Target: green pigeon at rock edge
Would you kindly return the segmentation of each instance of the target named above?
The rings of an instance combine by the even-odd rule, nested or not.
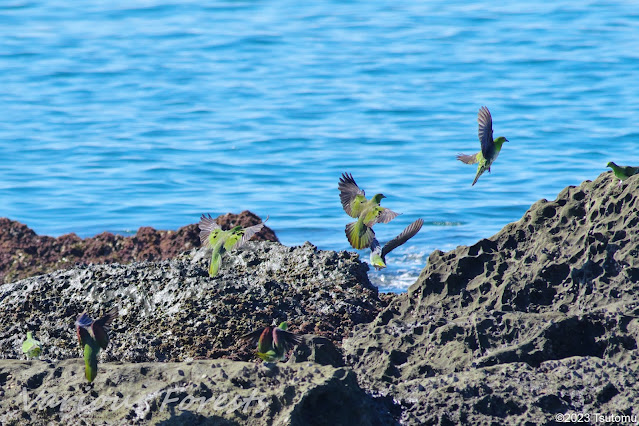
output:
[[[275,362],[284,359],[287,352],[297,344],[301,343],[303,339],[302,336],[287,331],[287,322],[285,321],[280,323],[277,327],[274,324],[265,328],[256,330],[246,334],[241,337],[242,339],[249,340],[257,344],[257,355],[266,362]]]
[[[215,277],[219,270],[223,254],[233,248],[239,248],[246,244],[253,236],[263,228],[265,221],[259,224],[244,228],[240,226],[236,226],[229,230],[225,231],[221,228],[209,214],[208,216],[203,214],[199,222],[200,234],[200,239],[203,246],[212,248],[211,262],[209,269],[209,277]]]
[[[620,180],[618,186],[621,186],[624,180],[638,173],[639,173],[639,167],[625,166],[619,166],[613,162],[608,162],[606,166],[612,168],[614,175]]]
[[[490,173],[491,166],[498,156],[502,148],[503,143],[508,141],[505,137],[501,136],[493,140],[492,117],[487,107],[483,106],[479,109],[478,118],[478,134],[481,145],[481,151],[473,155],[458,154],[455,158],[467,164],[474,164],[478,163],[477,173],[471,187],[475,184],[479,178],[487,169]]]
[[[83,350],[85,363],[85,377],[91,383],[97,375],[98,367],[98,355],[101,349],[106,349],[109,342],[108,332],[111,323],[118,314],[118,310],[115,306],[104,316],[97,320],[94,320],[85,312],[79,315],[75,323],[78,339]]]
[[[28,358],[32,358],[37,357],[41,354],[42,346],[40,341],[34,339],[31,331],[28,331],[26,340],[22,343],[22,349],[23,353],[25,353]]]
[[[388,253],[407,242],[411,238],[417,234],[423,225],[423,219],[418,219],[405,228],[400,234],[388,242],[382,247],[376,238],[374,238],[371,244],[370,261],[377,271],[386,267],[385,258]]]
[[[360,189],[354,180],[353,176],[347,173],[343,173],[339,181],[338,188],[340,192],[340,199],[345,212],[350,216],[357,219],[357,221],[347,224],[345,228],[345,232],[348,240],[352,247],[356,249],[361,249],[369,247],[375,235],[372,229],[373,225],[377,223],[388,223],[399,214],[380,206],[381,199],[386,198],[383,194],[379,193],[374,195],[370,200],[366,199],[364,190]]]

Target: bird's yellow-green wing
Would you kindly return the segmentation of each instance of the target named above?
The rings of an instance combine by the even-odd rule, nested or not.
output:
[[[386,208],[379,206],[373,209],[370,214],[366,216],[365,220],[366,225],[370,227],[377,223],[387,223],[389,222],[399,215],[399,214]]]

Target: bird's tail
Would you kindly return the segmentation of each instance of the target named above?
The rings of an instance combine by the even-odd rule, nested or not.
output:
[[[222,257],[220,253],[213,252],[212,256],[211,261],[209,269],[209,276],[214,278],[217,274],[219,270],[221,263],[221,259]]]
[[[479,178],[487,169],[486,167],[482,166],[481,165],[478,169],[477,173],[473,182],[471,186],[474,186],[476,182],[477,182]]]
[[[346,235],[349,242],[355,249],[363,249],[369,247],[375,236],[374,232],[371,227],[369,227],[365,224],[360,221],[356,221],[346,225],[345,230]]]
[[[94,380],[97,375],[98,368],[97,351],[95,351],[87,345],[85,347],[85,376],[88,381],[91,382]],[[86,352],[91,351],[88,353]]]

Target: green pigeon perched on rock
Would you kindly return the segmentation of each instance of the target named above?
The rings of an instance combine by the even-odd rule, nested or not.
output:
[[[41,342],[34,339],[31,331],[28,331],[26,340],[22,343],[22,349],[23,353],[25,353],[28,358],[32,358],[40,356],[42,348]]]
[[[209,269],[209,277],[215,277],[219,270],[223,254],[233,248],[239,248],[246,244],[251,238],[263,228],[264,222],[245,228],[240,226],[236,226],[229,230],[225,231],[221,228],[209,214],[208,216],[203,214],[199,222],[200,234],[200,239],[203,246],[212,248],[211,262]]]
[[[478,163],[477,173],[471,187],[475,184],[479,178],[487,169],[490,173],[491,166],[498,156],[502,148],[503,143],[508,141],[505,137],[501,136],[493,140],[492,117],[487,107],[483,106],[479,109],[478,118],[478,134],[481,145],[481,151],[473,155],[458,154],[456,158],[461,161],[467,164],[474,164]]]
[[[380,193],[374,195],[370,200],[366,199],[364,190],[360,189],[354,180],[353,176],[347,173],[343,173],[339,181],[338,188],[340,192],[340,199],[345,212],[350,216],[357,219],[358,221],[347,224],[345,228],[345,232],[348,240],[352,247],[356,249],[363,249],[369,247],[375,236],[374,232],[372,228],[375,223],[388,223],[399,214],[380,206],[381,200],[386,197]]]
[[[78,339],[84,352],[85,368],[85,377],[91,383],[96,377],[98,368],[97,365],[100,349],[106,349],[109,342],[108,331],[111,323],[118,314],[118,310],[115,306],[104,316],[97,320],[94,320],[85,312],[79,315],[75,323]]]
[[[388,253],[407,242],[411,238],[417,234],[423,225],[423,219],[418,219],[405,228],[400,234],[388,242],[382,247],[375,237],[373,240],[370,247],[371,250],[370,261],[377,271],[386,267],[385,258]]]
[[[613,162],[608,162],[606,166],[612,168],[614,175],[620,180],[618,186],[621,186],[624,180],[638,173],[639,173],[639,167],[623,166],[619,166]]]
[[[242,336],[242,339],[249,340],[257,344],[257,356],[266,362],[276,362],[285,358],[286,353],[296,345],[301,343],[303,339],[302,336],[287,331],[287,322],[283,321],[276,328],[275,323],[265,328],[253,331]]]

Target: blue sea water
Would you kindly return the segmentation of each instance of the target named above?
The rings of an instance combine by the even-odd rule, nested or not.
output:
[[[382,204],[404,215],[374,228],[380,241],[387,241],[419,216],[426,221],[421,233],[389,255],[387,270],[370,272],[371,280],[384,291],[403,291],[415,280],[433,249],[447,250],[491,236],[509,222],[518,220],[531,204],[541,198],[553,199],[562,188],[599,176],[608,160],[639,166],[639,9],[635,1],[522,1],[488,2],[444,0],[389,2],[351,1],[300,2],[296,1],[58,1],[8,0],[0,4],[0,215],[24,222],[40,234],[57,235],[73,232],[85,237],[104,231],[132,234],[141,226],[170,229],[197,222],[201,213],[220,214],[248,209],[265,218],[285,245],[298,245],[308,240],[322,249],[349,249],[343,226],[350,221],[339,203],[337,184],[341,172],[349,171],[369,196],[382,191],[387,197]],[[477,111],[484,104],[492,110],[495,134],[509,138],[493,168],[471,187],[476,168],[454,160],[458,152],[478,152]]]

